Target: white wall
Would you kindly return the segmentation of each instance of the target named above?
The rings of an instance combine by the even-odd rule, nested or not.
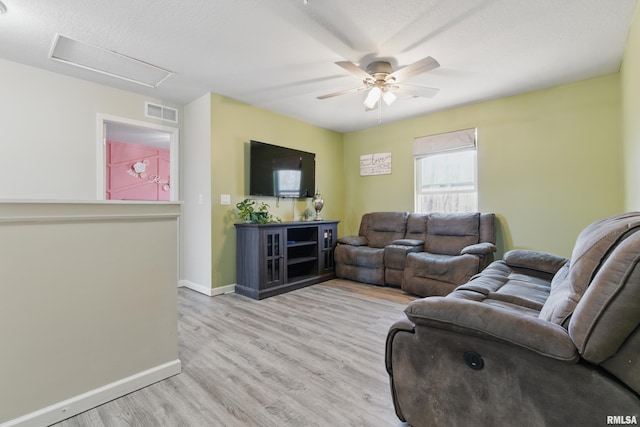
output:
[[[180,364],[177,358],[177,315],[176,294],[178,246],[177,235],[179,204],[155,203],[139,204],[97,203],[75,203],[69,212],[61,203],[6,203],[6,199],[95,201],[97,194],[98,161],[99,114],[159,125],[167,123],[144,116],[145,101],[179,108],[167,102],[0,59],[0,253],[4,262],[0,270],[0,332],[5,350],[0,367],[0,424],[11,419],[10,425],[45,425],[179,372]],[[24,206],[22,214],[12,211],[17,206]],[[144,212],[150,213],[151,220],[146,222]],[[47,215],[45,219],[34,221],[39,215]]]
[[[164,123],[144,116],[144,101],[164,104],[159,100],[39,69],[0,59],[0,74],[2,81],[0,100],[0,199],[20,199],[93,200],[97,199],[97,114],[99,113],[159,124]]]
[[[211,110],[210,94],[206,94],[184,107],[184,131],[182,137],[181,147],[182,165],[181,174],[183,209],[181,221],[181,261],[180,284],[203,293],[209,293],[211,289],[212,260],[211,249]]]
[[[0,202],[0,293],[0,340],[2,347],[0,370],[0,426],[44,426],[74,415],[180,372],[181,364],[178,357],[177,316],[177,230],[180,205],[176,203],[95,202]]]

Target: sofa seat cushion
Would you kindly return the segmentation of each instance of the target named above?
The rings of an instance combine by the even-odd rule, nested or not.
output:
[[[477,257],[469,255],[454,256],[425,252],[408,253],[405,268],[405,276],[428,278],[458,285],[465,283],[478,271],[479,261]]]
[[[462,214],[458,213],[454,214],[432,213],[428,215],[427,222],[427,237],[425,241],[425,251],[428,252],[449,255],[459,255],[465,247],[479,243],[479,235],[480,213],[474,213]]]
[[[355,246],[338,245],[335,250],[335,258],[337,263],[347,265],[370,268],[384,268],[384,249],[378,248],[373,248],[366,246]]]
[[[469,282],[458,287],[455,292],[463,291],[467,292],[465,298],[470,299],[468,292],[476,292],[476,301],[482,301],[488,304],[506,307],[518,306],[533,310],[538,315],[550,293],[550,281],[534,276],[526,275],[514,270],[503,261],[499,260],[494,262],[481,273],[472,278]]]

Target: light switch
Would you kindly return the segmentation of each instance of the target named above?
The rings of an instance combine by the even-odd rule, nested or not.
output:
[[[231,203],[230,195],[228,194],[222,194],[220,200],[221,205],[230,205]]]

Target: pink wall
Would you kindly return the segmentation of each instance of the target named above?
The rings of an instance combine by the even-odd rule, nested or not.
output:
[[[106,199],[111,200],[170,200],[170,186],[170,150],[135,144],[107,141],[106,152],[107,171],[106,175]]]

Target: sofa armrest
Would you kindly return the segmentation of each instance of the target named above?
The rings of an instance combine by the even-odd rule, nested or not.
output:
[[[362,236],[346,236],[338,238],[337,243],[342,244],[353,246],[366,246],[368,245],[368,241],[366,237]]]
[[[398,243],[395,243],[404,241],[409,244],[409,240],[401,239],[393,242],[393,243],[384,247],[384,264],[386,269],[404,270],[407,257],[410,253],[422,252],[424,248],[421,240],[412,240],[418,244],[413,245]],[[399,285],[402,283],[399,283],[390,282]]]
[[[391,327],[387,335],[385,349],[385,367],[390,379],[391,393],[395,411],[397,416],[401,421],[406,422],[406,418],[403,414],[398,402],[396,395],[396,391],[394,377],[394,373],[392,364],[393,344],[396,334],[401,333],[408,333],[412,334],[415,332],[413,323],[411,323],[405,316],[403,319],[398,321],[393,325]]]
[[[394,240],[391,244],[393,245],[408,246],[413,246],[417,247],[425,245],[424,244],[424,240],[418,239],[396,239],[398,240]]]
[[[521,313],[516,310],[507,310],[475,301],[463,299],[446,297],[429,297],[411,302],[405,311],[410,321],[415,323],[417,330],[423,325],[444,329],[463,334],[479,336],[485,336],[489,339],[499,340],[514,345],[522,347],[546,357],[568,362],[575,362],[580,359],[578,352],[566,329],[554,323]]]
[[[468,254],[480,256],[484,256],[496,252],[497,248],[493,243],[487,242],[480,243],[467,246],[461,250],[461,254]]]
[[[405,317],[397,321],[390,327],[387,335],[386,342],[386,355],[391,354],[391,348],[393,341],[395,335],[399,332],[415,333],[415,325],[411,322]],[[391,362],[390,358],[385,358],[386,369],[389,375],[392,375],[392,369]]]
[[[503,261],[510,267],[523,268],[537,271],[554,275],[568,260],[567,258],[547,253],[529,250],[512,250],[504,254]]]

